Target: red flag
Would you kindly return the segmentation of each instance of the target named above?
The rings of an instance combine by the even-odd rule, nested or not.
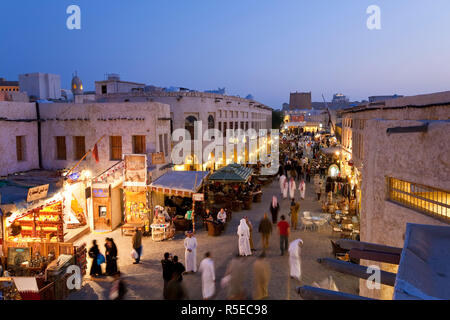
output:
[[[95,144],[93,151],[92,150],[93,156],[94,158],[97,163],[99,162],[99,158],[97,144]]]

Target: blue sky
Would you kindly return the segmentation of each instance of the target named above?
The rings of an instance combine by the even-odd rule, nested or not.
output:
[[[0,77],[15,80],[23,72],[45,72],[61,74],[63,88],[69,88],[72,74],[76,69],[87,90],[94,88],[94,81],[103,79],[106,73],[119,73],[122,79],[160,86],[180,86],[201,90],[227,87],[227,93],[244,96],[250,93],[259,101],[276,108],[289,100],[289,91],[312,91],[313,101],[321,101],[322,93],[329,101],[333,93],[342,92],[354,100],[366,99],[371,95],[394,93],[408,95],[448,90],[450,82],[450,0],[341,0],[318,0],[312,1],[292,0],[71,0],[16,0],[2,3],[0,13]],[[71,3],[81,6],[81,30],[67,30],[66,25],[66,9]],[[366,8],[373,3],[381,8],[381,30],[368,30]]]

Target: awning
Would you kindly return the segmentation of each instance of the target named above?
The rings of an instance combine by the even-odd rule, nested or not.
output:
[[[444,226],[422,225],[408,223],[405,236],[405,242],[396,279],[394,295],[394,300],[434,300],[438,299],[446,300],[450,300],[450,266],[448,262],[450,261],[450,227]]]
[[[204,180],[208,175],[210,171],[171,171],[163,175],[150,184],[150,189],[155,192],[160,192],[165,194],[186,197],[190,197],[200,189]]]
[[[218,170],[209,177],[209,181],[222,182],[247,182],[253,172],[253,168],[248,168],[238,164],[230,164]]]

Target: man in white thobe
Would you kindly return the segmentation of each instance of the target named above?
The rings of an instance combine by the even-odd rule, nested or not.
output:
[[[305,199],[306,185],[304,180],[302,179],[299,185],[299,188],[301,199]]]
[[[291,177],[289,183],[289,191],[290,199],[294,199],[295,197],[296,184],[294,178]]]
[[[186,237],[184,241],[185,253],[186,272],[194,272],[194,274],[197,270],[197,262],[196,255],[197,241],[192,232],[188,232]]]
[[[200,262],[199,270],[202,274],[202,295],[205,300],[212,298],[215,292],[215,276],[214,263],[211,257],[210,252],[207,252],[204,259]]]
[[[250,231],[245,219],[241,219],[240,222],[237,233],[239,237],[239,255],[242,256],[248,256],[252,254],[251,251],[249,239],[250,237]]]
[[[293,241],[292,241],[289,247],[289,256],[290,274],[291,278],[294,278],[300,281],[301,277],[301,247],[303,246],[303,242],[302,239],[297,239]]]

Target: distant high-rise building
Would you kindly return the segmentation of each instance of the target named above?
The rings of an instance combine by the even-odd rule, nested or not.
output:
[[[293,93],[290,93],[290,97],[289,108],[290,110],[299,109],[311,109],[312,100],[311,99],[311,92],[297,92]]]
[[[120,80],[120,76],[117,74],[108,74],[107,80],[99,81],[95,81],[96,94],[98,95],[118,93],[127,93],[135,91],[144,91],[145,84]]]
[[[345,104],[349,102],[349,100],[344,94],[340,93],[337,93],[333,95],[332,105],[333,104]]]

